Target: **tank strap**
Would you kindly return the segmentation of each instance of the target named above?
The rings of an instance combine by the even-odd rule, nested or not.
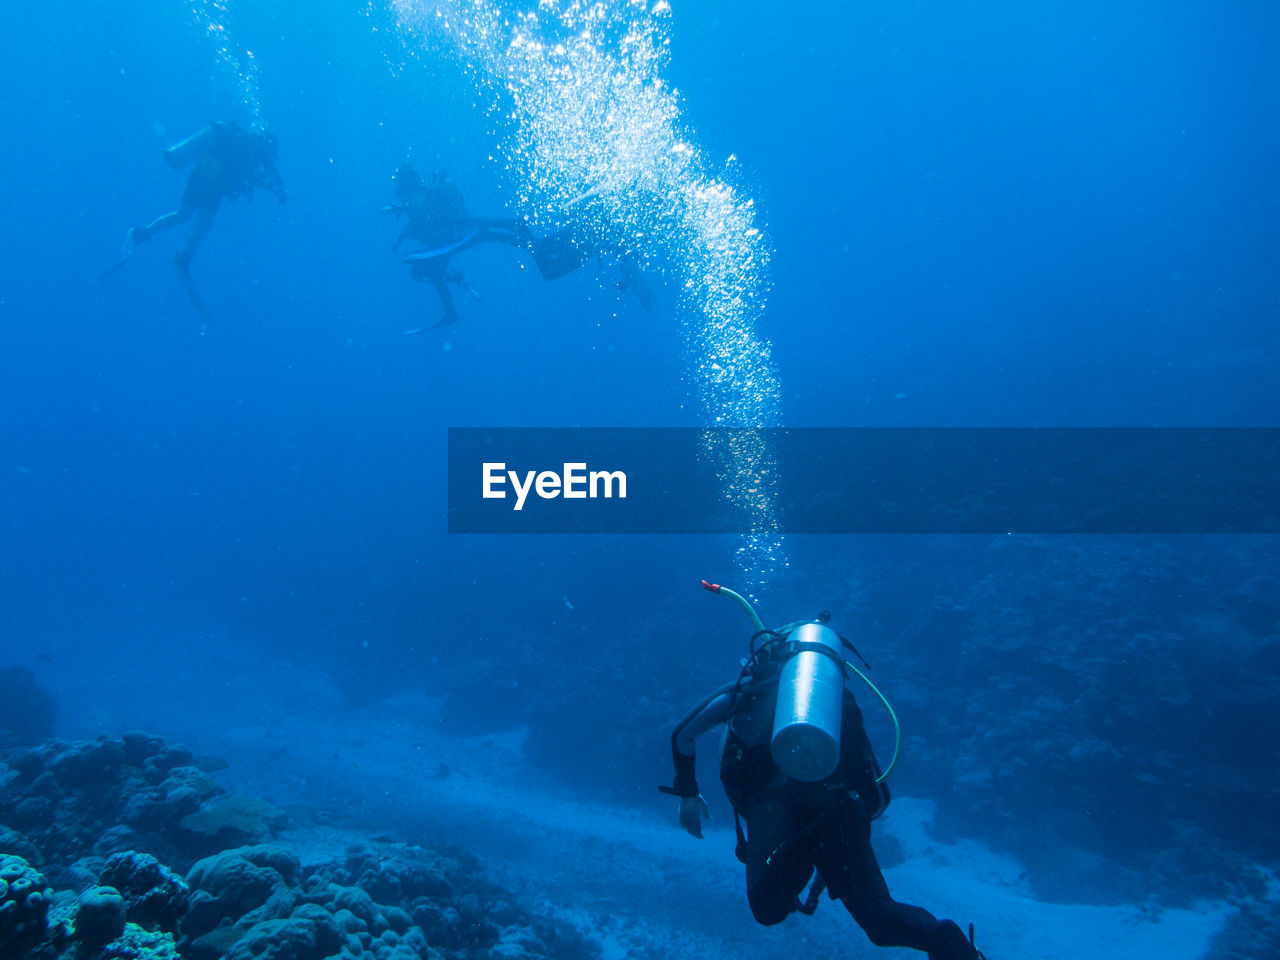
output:
[[[842,675],[848,677],[847,663],[843,656],[825,644],[811,641],[790,641],[787,645],[788,650],[794,655],[803,652],[815,652],[826,656],[834,661],[840,668]]]

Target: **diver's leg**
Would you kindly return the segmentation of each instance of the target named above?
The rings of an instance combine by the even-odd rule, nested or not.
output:
[[[440,325],[455,323],[458,319],[452,296],[447,284],[450,271],[447,256],[435,259],[415,262],[411,271],[413,279],[430,283],[436,291],[443,309],[443,314]]]
[[[175,256],[173,261],[179,284],[182,286],[193,306],[206,322],[212,321],[212,317],[195,287],[189,272],[190,261],[195,251],[212,224],[217,210],[217,205],[210,206],[189,207],[194,213],[195,219],[184,245]]]
[[[932,945],[928,953],[930,960],[985,960],[984,955],[977,950],[957,924],[950,920],[941,920],[938,925],[933,938]]]
[[[781,922],[794,910],[799,896],[812,876],[813,868],[808,857],[809,845],[802,840],[804,829],[789,798],[781,794],[771,794],[753,800],[747,812],[746,879],[748,902],[754,918],[763,925],[773,925]]]
[[[467,293],[470,298],[476,301],[480,301],[482,299],[479,293],[470,283],[466,276],[459,269],[451,268],[445,272],[445,280]]]
[[[528,250],[532,249],[534,238],[526,223],[522,220],[486,219],[476,221],[478,227],[476,243],[485,242],[500,243]]]
[[[129,242],[133,244],[143,242],[156,233],[186,222],[196,212],[194,207],[184,203],[175,210],[158,217],[146,226],[132,228],[129,235]]]
[[[417,281],[430,283],[436,291],[443,309],[443,316],[435,326],[452,324],[459,319],[448,284],[450,270],[449,270],[446,257],[427,260],[413,261],[410,276]],[[404,332],[409,333],[419,333],[430,327],[418,327]]]
[[[974,960],[979,956],[955,923],[940,921],[930,912],[920,907],[893,900],[870,844],[870,822],[855,802],[850,801],[820,826],[815,853],[817,866],[833,895],[839,898],[871,941],[878,946],[907,947],[927,952],[931,960]]]
[[[184,270],[188,268],[193,255],[214,222],[217,207],[198,209],[195,213],[195,220],[183,248],[175,255],[174,262],[179,269]]]
[[[443,276],[431,278],[431,282],[440,299],[443,310],[441,324],[450,324],[458,321],[458,315],[454,306],[452,294]]]
[[[473,228],[467,237],[449,249],[448,255],[452,256],[486,243],[498,243],[511,246],[532,252],[534,248],[534,238],[522,221],[490,219],[473,221]]]
[[[153,234],[184,222],[192,216],[194,208],[184,202],[175,210],[158,217],[146,226],[133,226],[128,229],[120,254],[116,261],[99,274],[98,279],[103,281],[122,267],[130,258],[138,244],[147,240]]]

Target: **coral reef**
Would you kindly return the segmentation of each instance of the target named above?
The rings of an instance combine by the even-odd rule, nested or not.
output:
[[[479,861],[460,850],[437,850],[381,840],[355,846],[337,861],[304,865],[288,843],[272,842],[210,847],[239,839],[268,839],[283,827],[283,813],[255,798],[224,797],[204,764],[183,748],[139,733],[118,740],[105,737],[89,743],[48,742],[30,750],[11,753],[0,771],[0,818],[23,828],[22,833],[0,824],[0,850],[24,850],[43,866],[43,874],[22,856],[0,853],[0,956],[47,960],[511,960],[592,960],[600,950],[565,923],[543,919],[512,905],[512,897],[486,879]]]
[[[265,839],[284,824],[278,811],[250,798],[225,797],[209,773],[222,765],[195,758],[187,748],[141,733],[128,733],[119,739],[103,736],[88,742],[48,741],[31,749],[10,753],[7,763],[13,772],[0,791],[0,825],[21,833],[23,840],[48,860],[52,872],[85,857],[107,858],[118,852],[145,850],[167,863],[187,862],[214,849],[220,836],[231,846],[249,836]],[[65,886],[82,886],[68,878]],[[195,816],[195,827],[183,823]]]
[[[906,616],[882,657],[911,682],[899,684],[898,704],[912,741],[898,784],[900,792],[927,791],[938,798],[939,825],[945,832],[983,837],[1026,862],[1039,893],[1055,900],[1108,891],[1118,899],[1144,899],[1154,887],[1165,904],[1189,905],[1201,896],[1257,897],[1264,885],[1254,863],[1280,858],[1280,828],[1269,812],[1280,795],[1280,736],[1271,717],[1280,689],[1274,641],[1280,634],[1273,611],[1255,597],[1254,559],[1226,555],[1209,564],[1209,542],[1189,548],[1164,541],[1023,537],[995,539],[952,583],[933,582],[929,600]],[[1234,612],[1239,591],[1253,613],[1246,622]]]
[[[93,960],[183,960],[171,934],[147,931],[130,922],[121,935],[104,946],[93,956]],[[82,960],[79,956],[59,960]]]
[[[44,938],[52,893],[43,876],[21,857],[0,853],[0,956],[21,956],[23,951],[31,948]]]
[[[263,801],[254,798],[234,796],[209,805],[182,817],[179,823],[189,845],[205,850],[217,850],[232,846],[259,843],[268,839],[285,826],[287,818],[283,812]]]
[[[304,869],[286,846],[264,845],[229,850],[197,862],[186,878],[191,886],[190,911],[182,922],[184,956],[194,960],[273,958],[277,960],[473,960],[480,957],[591,958],[599,951],[567,925],[534,917],[511,906],[505,893],[484,879],[479,862],[465,854],[383,843],[350,849],[344,861]]]
[[[102,883],[116,889],[125,899],[127,917],[146,931],[177,932],[179,922],[187,912],[190,889],[185,880],[150,854],[128,851],[113,855],[106,861],[99,878]]]
[[[126,926],[126,907],[124,898],[114,888],[106,886],[95,886],[83,892],[80,896],[75,916],[75,937],[89,950],[101,948],[123,934]]]

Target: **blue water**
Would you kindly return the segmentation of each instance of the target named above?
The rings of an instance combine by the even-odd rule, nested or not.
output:
[[[505,666],[525,691],[458,727],[527,725],[559,738],[569,725],[547,703],[569,683],[549,663],[606,660],[636,668],[590,672],[592,710],[659,693],[675,711],[737,670],[746,624],[696,590],[699,577],[734,581],[736,537],[470,537],[445,534],[445,428],[452,426],[694,426],[707,422],[670,284],[648,314],[593,269],[545,284],[514,251],[487,246],[459,261],[483,295],[450,330],[401,335],[438,317],[436,298],[389,251],[399,226],[380,214],[400,162],[447,169],[477,214],[512,212],[522,187],[505,158],[514,131],[473,86],[465,47],[406,29],[380,2],[183,3],[141,0],[123,7],[73,2],[8,8],[0,63],[7,147],[0,155],[5,226],[0,243],[0,664],[27,664],[52,687],[81,657],[133,637],[231,633],[272,660],[313,664],[359,704],[411,686],[447,696]],[[772,343],[783,424],[825,426],[1280,426],[1280,14],[1272,3],[810,3],[675,1],[666,80],[679,91],[682,128],[714,172],[734,154],[733,187],[754,206],[770,257],[757,333]],[[1277,660],[1277,546],[1270,538],[1037,540],[1010,553],[976,538],[787,538],[786,567],[753,589],[771,623],[831,608],[900,693],[929,763],[975,749],[970,730],[929,719],[931,697],[965,697],[955,684],[1032,689],[1086,651],[1125,661],[1135,636],[1160,635],[1159,683],[1119,682],[1123,735],[1098,699],[1072,728],[1122,751],[1131,765],[1168,747],[1206,780],[1229,768],[1237,796],[1275,790]],[[154,237],[106,284],[93,279],[114,257],[126,229],[173,207],[185,180],[161,161],[163,147],[219,117],[274,131],[291,200],[225,203],[191,270],[215,320],[205,333],[169,268],[184,229]],[[648,752],[633,766],[537,755],[576,785],[657,808],[670,713],[634,714],[618,706],[620,736]],[[1199,823],[1226,852],[1203,871],[1280,857],[1278,837],[1228,827],[1266,812],[1254,803],[1204,819],[1190,801],[1167,811],[1168,821]],[[1206,697],[1235,714],[1198,750],[1198,730],[1165,723]],[[949,802],[962,775],[906,767],[901,790]],[[952,825],[1027,851],[1016,830],[990,828],[991,805],[973,801]],[[1104,850],[1089,820],[1065,815],[1046,828],[1054,843]],[[1010,731],[1033,722],[999,697],[967,721]],[[1175,834],[1170,825],[1115,855],[1140,872]],[[1258,721],[1259,749],[1223,760],[1217,746]],[[225,27],[236,72],[200,23],[201,10]],[[1241,674],[1257,679],[1256,702],[1228,707]],[[1184,679],[1207,660],[1218,665],[1206,688]],[[428,647],[451,661],[446,678],[422,657]],[[963,636],[982,665],[955,666]],[[1060,709],[1072,711],[1082,692],[1067,681]],[[958,604],[971,612],[963,623],[936,614]]]

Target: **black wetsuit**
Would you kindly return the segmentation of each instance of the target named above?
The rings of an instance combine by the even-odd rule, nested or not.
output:
[[[880,946],[902,946],[928,952],[930,960],[971,960],[980,956],[954,922],[937,920],[928,910],[893,900],[870,845],[871,821],[888,803],[888,789],[875,781],[880,772],[864,730],[861,713],[851,693],[845,689],[842,708],[841,757],[836,771],[824,781],[809,783],[787,778],[774,763],[769,745],[779,683],[776,670],[769,677],[721,688],[679,722],[671,736],[677,774],[674,791],[682,796],[697,796],[692,741],[721,722],[729,725],[721,767],[721,779],[736,814],[746,822],[745,840],[739,844],[739,856],[745,864],[748,901],[755,920],[765,925],[777,924],[800,907],[799,899],[816,871],[832,897],[839,898],[872,942]]]

